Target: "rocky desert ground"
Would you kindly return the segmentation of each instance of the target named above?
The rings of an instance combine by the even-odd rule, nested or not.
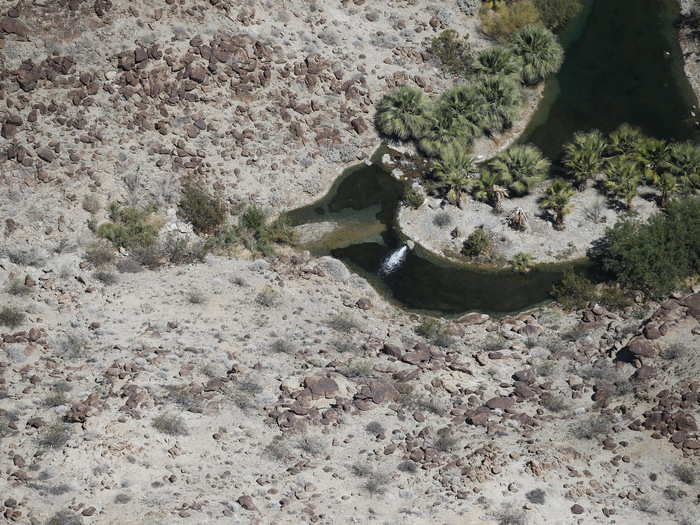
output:
[[[85,253],[96,239],[90,224],[106,221],[109,202],[158,206],[163,232],[194,240],[192,228],[175,214],[182,182],[192,176],[224,198],[232,210],[253,202],[275,213],[320,198],[344,167],[369,157],[380,143],[372,125],[373,105],[387,88],[405,83],[436,91],[451,83],[425,52],[425,39],[448,27],[471,33],[474,46],[488,45],[477,32],[471,2],[328,0],[228,1],[37,0],[0,4],[0,229],[0,307],[16,312],[0,328],[0,521],[33,525],[367,523],[390,524],[699,524],[700,289],[679,293],[662,302],[639,302],[616,314],[597,305],[569,314],[551,305],[502,319],[474,313],[450,320],[426,318],[393,306],[337,260],[283,247],[266,259],[246,252],[151,270],[134,265],[124,249],[102,269]]]

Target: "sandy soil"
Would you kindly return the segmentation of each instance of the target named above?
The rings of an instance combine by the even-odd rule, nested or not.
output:
[[[571,198],[572,212],[566,216],[564,230],[555,229],[550,217],[540,209],[538,202],[541,195],[541,189],[521,198],[505,199],[501,213],[496,214],[490,205],[465,197],[462,209],[455,206],[442,206],[442,200],[429,197],[420,209],[402,207],[399,212],[399,221],[403,233],[415,242],[436,253],[461,260],[458,255],[466,238],[477,228],[483,227],[493,241],[493,257],[509,260],[518,253],[530,253],[535,262],[559,262],[584,258],[592,242],[603,236],[606,229],[620,220],[621,214],[610,208],[604,196],[591,187],[576,194]],[[644,220],[658,211],[656,203],[637,196],[633,201],[633,209],[639,219]],[[517,208],[524,210],[528,217],[528,225],[525,231],[519,231],[512,228],[509,223],[510,213]],[[442,218],[445,214],[449,217],[448,224],[436,225],[436,217]]]

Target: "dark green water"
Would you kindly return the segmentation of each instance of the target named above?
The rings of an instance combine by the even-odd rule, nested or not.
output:
[[[626,122],[641,127],[648,135],[660,138],[682,140],[698,138],[698,131],[690,111],[698,102],[683,71],[681,51],[675,26],[679,15],[679,6],[675,0],[596,0],[587,2],[585,10],[561,38],[566,49],[565,62],[557,75],[548,80],[540,107],[519,141],[534,143],[549,157],[555,160],[559,158],[562,147],[576,131],[595,129],[608,133]]]
[[[552,160],[559,158],[562,146],[575,131],[596,128],[608,132],[626,122],[642,127],[648,135],[670,139],[689,139],[698,136],[690,112],[696,101],[682,68],[682,59],[674,26],[679,11],[674,0],[589,0],[584,11],[563,36],[566,52],[565,63],[558,75],[548,81],[543,101],[520,141],[536,143]],[[409,253],[395,272],[384,276],[380,270],[385,259],[404,244],[394,220],[402,193],[402,185],[376,165],[360,165],[345,171],[325,197],[316,203],[288,213],[292,224],[335,221],[348,228],[348,233],[327,237],[328,241],[315,246],[316,253],[329,253],[369,280],[377,289],[407,308],[451,315],[471,311],[500,314],[523,310],[548,300],[552,284],[559,280],[564,270],[573,266],[586,269],[585,265],[540,265],[525,276],[508,270],[490,271],[449,262],[419,248]]]

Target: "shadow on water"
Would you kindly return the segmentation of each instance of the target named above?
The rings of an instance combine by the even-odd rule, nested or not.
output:
[[[559,73],[548,80],[542,101],[519,141],[534,143],[550,158],[556,160],[560,157],[561,149],[576,131],[595,129],[608,133],[626,122],[639,127],[650,136],[672,140],[684,140],[698,138],[698,130],[691,112],[697,103],[696,97],[684,72],[682,52],[679,45],[676,25],[679,19],[679,6],[677,0],[588,0],[585,9],[561,37],[566,50],[565,61]]]
[[[551,159],[559,159],[562,145],[577,131],[597,128],[607,132],[626,122],[642,127],[650,136],[678,140],[696,138],[697,132],[690,113],[697,101],[685,76],[674,24],[678,15],[678,6],[674,0],[588,0],[585,9],[562,36],[567,52],[562,70],[547,83],[543,100],[520,141],[536,143]],[[547,301],[552,286],[568,267],[591,272],[586,262],[540,265],[525,275],[506,270],[490,270],[449,262],[417,246],[392,273],[380,272],[383,262],[404,243],[395,225],[396,211],[402,197],[403,185],[379,167],[379,159],[386,150],[380,149],[373,158],[376,164],[356,166],[345,171],[326,196],[316,203],[290,212],[287,216],[294,225],[331,221],[342,226],[314,246],[315,254],[330,254],[344,262],[390,299],[409,309],[451,315],[472,311],[501,314],[523,310]]]

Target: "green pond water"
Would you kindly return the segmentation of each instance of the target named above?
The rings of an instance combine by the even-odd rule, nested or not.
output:
[[[591,0],[562,37],[566,50],[566,59],[560,73],[548,80],[543,100],[520,141],[534,143],[552,159],[559,158],[562,146],[575,131],[596,128],[609,132],[625,121],[641,127],[650,135],[675,140],[696,139],[695,119],[691,116],[696,100],[682,69],[682,58],[674,25],[678,16],[678,6],[674,0]],[[523,310],[547,301],[552,286],[566,269],[575,266],[586,272],[586,263],[539,265],[526,275],[506,270],[490,270],[449,262],[417,246],[413,251],[401,250],[404,243],[394,222],[402,193],[402,185],[377,165],[382,149],[375,156],[373,165],[362,164],[344,171],[326,196],[316,203],[290,212],[289,219],[294,225],[330,221],[340,224],[336,232],[310,248],[317,254],[330,254],[344,262],[392,300],[409,309],[451,315],[474,311],[498,315]],[[386,273],[387,259],[400,259],[393,271]]]

